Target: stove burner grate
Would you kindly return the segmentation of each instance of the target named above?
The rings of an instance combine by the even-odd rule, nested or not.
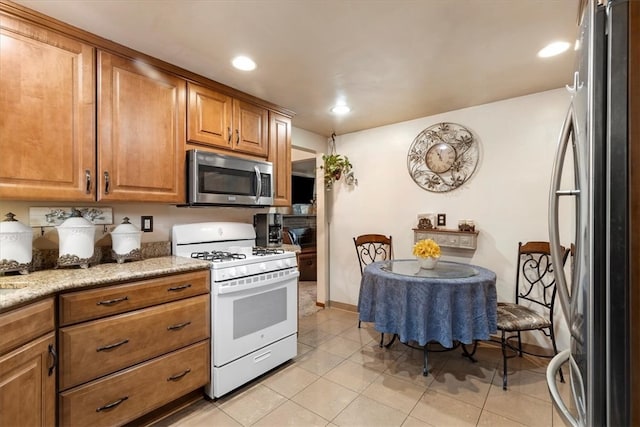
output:
[[[237,253],[233,253],[224,251],[213,251],[211,252],[205,251],[201,252],[195,252],[191,253],[191,258],[194,258],[209,261],[216,262],[220,262],[232,260],[245,259],[247,255]]]
[[[252,255],[257,256],[261,256],[277,254],[283,254],[285,251],[282,249],[272,248],[258,247],[254,247],[252,253]]]

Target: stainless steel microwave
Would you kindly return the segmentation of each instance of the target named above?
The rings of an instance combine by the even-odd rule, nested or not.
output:
[[[222,205],[255,206],[269,206],[273,204],[273,166],[271,162],[252,160],[198,150],[188,150],[187,155],[187,190],[188,204],[192,206]]]

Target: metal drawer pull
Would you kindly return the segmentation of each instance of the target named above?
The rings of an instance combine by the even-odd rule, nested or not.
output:
[[[189,284],[184,284],[186,285],[182,285],[168,288],[168,291],[177,291],[190,288],[193,285]]]
[[[48,376],[51,376],[57,364],[57,353],[53,345],[49,344],[48,348],[48,352],[52,355],[52,363],[50,367],[48,369]]]
[[[167,330],[178,330],[183,328],[191,324],[191,320],[186,322],[170,326],[167,327]]]
[[[100,347],[95,350],[98,352],[112,349],[127,343],[130,341],[127,339],[126,339],[119,342],[112,344]]]
[[[117,303],[123,301],[128,300],[128,296],[123,296],[125,297],[116,298],[114,299],[101,301],[97,302],[97,305],[109,305]]]
[[[111,403],[105,405],[96,409],[96,412],[100,412],[101,411],[110,409],[117,406],[126,400],[128,400],[128,396],[125,396]]]
[[[179,374],[174,375],[168,378],[167,377],[167,381],[174,381],[178,380],[183,377],[187,374],[191,372],[191,371],[192,370],[188,369],[183,372]]]

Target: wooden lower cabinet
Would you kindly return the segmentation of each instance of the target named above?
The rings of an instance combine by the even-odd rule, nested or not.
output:
[[[205,339],[209,336],[210,322],[207,316],[209,301],[208,294],[132,312],[62,328],[59,332],[59,340],[62,357],[60,363],[60,389],[66,389],[162,354]]]
[[[0,357],[0,426],[55,426],[55,384],[56,380],[55,361],[51,352],[55,345],[55,334],[51,332],[46,335],[27,344],[10,353]]]
[[[90,426],[94,427],[120,425],[133,420],[209,382],[209,339],[188,347],[72,389],[59,395],[60,426]]]
[[[210,302],[208,269],[121,283],[103,287],[63,293],[59,297],[59,321],[58,340],[60,344],[58,394],[58,419],[60,425],[88,426],[121,425],[135,420],[204,386],[210,380]]]
[[[56,419],[55,405],[56,399],[56,343],[54,329],[54,307],[53,298],[41,301],[0,314],[0,426],[54,426]]]

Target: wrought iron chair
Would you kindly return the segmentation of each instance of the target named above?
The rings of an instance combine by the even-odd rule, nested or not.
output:
[[[501,331],[501,345],[503,357],[503,389],[507,390],[507,359],[517,356],[522,357],[523,353],[539,357],[551,358],[558,353],[555,339],[554,320],[554,314],[556,291],[556,286],[550,254],[550,243],[533,241],[518,244],[518,259],[517,263],[515,303],[499,302],[497,308],[497,329]],[[554,355],[542,354],[523,350],[521,336],[521,332],[539,330],[551,340]],[[569,250],[561,246],[563,268],[569,254]],[[517,346],[512,345],[509,341],[517,338]],[[565,381],[560,369],[560,380]],[[509,355],[507,349],[517,352]]]
[[[365,234],[353,238],[359,263],[360,270],[362,275],[365,267],[370,264],[377,261],[390,260],[393,258],[392,251],[392,236],[387,237],[387,236],[379,234]],[[382,346],[384,335],[382,333],[380,345]],[[360,319],[358,323],[358,328],[362,327]]]

